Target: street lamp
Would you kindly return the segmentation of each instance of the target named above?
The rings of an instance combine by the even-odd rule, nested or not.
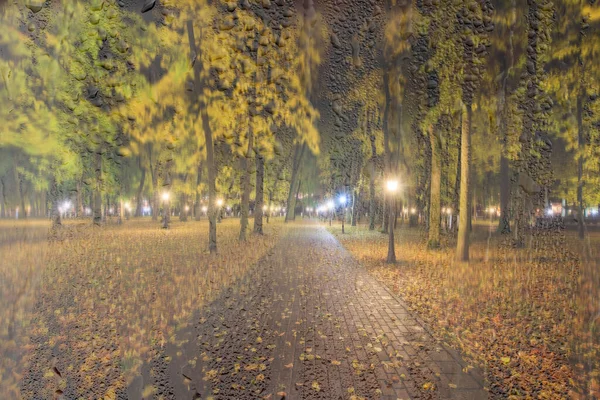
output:
[[[395,209],[395,195],[398,190],[399,184],[397,180],[390,179],[386,183],[386,188],[390,195],[390,211],[389,230],[389,239],[388,250],[387,263],[395,263],[396,261],[394,235]]]

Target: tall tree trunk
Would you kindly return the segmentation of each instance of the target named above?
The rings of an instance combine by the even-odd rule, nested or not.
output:
[[[208,171],[208,181],[209,203],[208,207],[209,223],[209,250],[211,254],[217,253],[217,243],[216,220],[217,216],[216,197],[216,167],[214,157],[214,148],[212,135],[212,131],[210,126],[207,108],[207,104],[201,102],[199,111],[201,118],[205,141],[207,169]],[[200,77],[200,72],[203,68],[201,55],[196,51],[196,44],[194,34],[193,20],[189,20],[187,24],[190,47],[190,58],[197,60],[194,64],[194,77],[195,83],[194,88],[194,92],[196,96],[195,101],[198,101],[198,97],[203,93],[203,83]]]
[[[583,123],[583,97],[581,94],[577,99],[577,115],[578,137],[578,176],[577,174],[578,181],[577,188],[578,218],[578,235],[581,240],[585,237],[584,218],[583,185],[584,148],[585,142]]]
[[[23,193],[23,180],[21,175],[18,171],[19,166],[18,163],[17,154],[14,157],[14,168],[15,180],[17,188],[18,199],[19,205],[18,219],[25,219],[27,216],[25,206],[25,201]]]
[[[375,182],[375,175],[376,169],[375,162],[377,154],[374,135],[370,135],[371,149],[372,152],[370,164],[370,170],[369,193],[370,198],[369,201],[369,230],[374,230],[375,228],[376,215]]]
[[[198,166],[197,172],[197,176],[195,194],[195,202],[194,217],[196,221],[200,221],[201,213],[201,194],[199,189],[200,183],[201,185],[202,172],[203,166],[201,161]]]
[[[158,221],[159,210],[160,208],[160,203],[158,185],[158,175],[155,167],[151,167],[152,183],[153,188],[152,211],[152,221]]]
[[[81,176],[78,180],[76,186],[77,193],[76,198],[77,203],[76,208],[76,215],[79,219],[80,218],[84,216],[83,199],[83,187],[82,182],[83,176]]]
[[[59,208],[59,195],[57,183],[55,177],[52,176],[50,186],[50,193],[52,205],[51,212],[52,227],[55,228],[61,226],[61,218]]]
[[[143,201],[142,196],[145,183],[146,172],[146,168],[145,167],[141,167],[141,173],[142,173],[139,185],[136,194],[136,206],[135,217],[138,217],[142,216],[143,210]]]
[[[100,225],[102,222],[102,199],[101,195],[102,177],[102,155],[96,152],[94,156],[95,160],[95,184],[93,194],[93,223],[96,225]]]
[[[357,203],[358,199],[358,194],[356,189],[353,189],[352,194],[352,207],[351,222],[351,226],[356,226],[357,224],[357,219],[358,207],[356,203]]]
[[[508,210],[509,206],[510,192],[510,172],[508,159],[502,154],[500,161],[500,216],[498,228],[498,231],[502,234],[510,233],[510,219]]]
[[[431,124],[429,128],[429,134],[431,145],[431,170],[430,193],[429,216],[429,233],[428,248],[438,248],[440,244],[441,207],[441,178],[442,168],[441,145],[441,139],[438,133]]]
[[[250,196],[250,181],[251,169],[248,160],[251,158],[253,145],[253,136],[251,128],[249,130],[248,144],[245,156],[241,160],[241,168],[243,172],[241,178],[240,186],[242,190],[241,202],[240,225],[239,241],[245,241],[248,227],[249,206]]]
[[[264,172],[265,164],[264,157],[258,153],[256,155],[256,184],[255,191],[256,195],[255,202],[254,225],[254,232],[258,234],[263,234],[263,221],[264,189]]]
[[[5,193],[6,191],[4,181],[4,177],[1,177],[0,180],[0,218],[5,218],[6,216],[6,198]]]
[[[468,229],[469,219],[469,198],[470,176],[470,162],[471,128],[472,109],[470,104],[464,104],[463,109],[462,129],[461,138],[461,179],[459,213],[459,219],[458,236],[456,257],[458,261],[469,261],[469,233]]]
[[[295,214],[296,198],[295,194],[301,161],[306,147],[306,143],[301,144],[297,144],[293,161],[292,168],[292,175],[291,177],[288,195],[287,208],[285,222],[287,222],[295,219]]]

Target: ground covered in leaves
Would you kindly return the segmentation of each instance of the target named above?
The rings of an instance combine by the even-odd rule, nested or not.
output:
[[[174,223],[170,230],[162,230],[156,222],[130,220],[120,226],[110,225],[94,229],[89,222],[67,223],[51,241],[46,240],[49,226],[46,222],[3,222],[0,228],[2,258],[0,262],[2,303],[0,341],[2,345],[1,398],[93,398],[98,399],[127,398],[126,389],[147,363],[153,359],[156,348],[161,346],[185,327],[200,308],[214,299],[272,248],[282,228],[282,223],[273,221],[265,227],[265,236],[250,236],[246,243],[238,243],[239,220],[224,220],[218,227],[219,255],[207,255],[207,222]],[[155,389],[148,387],[147,397]]]
[[[460,350],[467,359],[480,366],[485,372],[490,392],[494,398],[505,399],[539,398],[544,399],[563,399],[576,396],[578,391],[584,390],[598,397],[598,352],[597,341],[590,340],[587,346],[576,342],[582,337],[576,326],[578,316],[592,299],[581,295],[579,282],[582,274],[581,245],[572,231],[543,231],[530,233],[526,249],[512,249],[506,239],[496,234],[490,224],[480,223],[475,226],[472,238],[471,261],[468,265],[454,262],[454,243],[448,238],[441,250],[426,250],[424,233],[417,228],[398,227],[396,237],[396,250],[399,262],[395,265],[385,264],[388,236],[377,231],[369,231],[366,226],[346,227],[346,234],[342,234],[339,225],[329,228],[347,249],[376,277],[402,296],[413,310],[432,326],[436,336]],[[585,347],[584,363],[578,362],[573,349]],[[591,231],[592,248],[600,243],[600,234]]]

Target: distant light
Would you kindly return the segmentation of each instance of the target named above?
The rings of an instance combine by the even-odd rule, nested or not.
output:
[[[164,201],[168,201],[170,197],[170,196],[169,192],[164,192],[162,195],[162,200]]]
[[[340,203],[343,205],[345,205],[347,200],[346,196],[345,195],[341,195],[339,199]]]
[[[553,211],[552,208],[548,208],[546,211],[546,215],[551,216],[555,213]]]
[[[221,207],[223,204],[224,203],[222,199],[217,199],[216,203],[217,205],[217,206]]]
[[[129,211],[131,210],[131,206],[129,202],[126,202],[124,206],[125,206],[125,209]]]
[[[263,211],[267,211],[268,210],[268,206],[266,205],[263,206]]]
[[[208,209],[207,206],[203,206],[202,209],[202,211],[206,213]]]
[[[186,212],[189,211],[190,207],[187,205],[186,204],[185,209]]]
[[[327,207],[328,209],[332,209],[334,208],[334,204],[333,200],[329,200],[327,203]]]
[[[416,213],[416,209],[414,208],[411,209],[411,214],[415,214]]]
[[[386,183],[386,187],[389,192],[395,192],[398,190],[399,184],[397,180],[388,180]]]
[[[442,208],[442,213],[446,213],[446,208],[444,208],[446,207]]]
[[[452,214],[452,209],[450,208],[449,207],[446,211],[448,215]]]

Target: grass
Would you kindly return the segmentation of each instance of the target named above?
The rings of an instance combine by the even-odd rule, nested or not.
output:
[[[218,255],[208,255],[208,229],[206,221],[181,223],[174,222],[170,230],[161,230],[158,224],[144,219],[127,221],[122,225],[108,225],[102,228],[93,228],[89,222],[71,222],[64,225],[56,240],[49,242],[45,239],[50,226],[44,221],[0,221],[0,278],[1,305],[0,350],[2,358],[0,374],[2,381],[0,398],[32,398],[33,393],[19,391],[20,378],[35,380],[37,397],[54,398],[57,389],[65,387],[67,379],[78,384],[77,389],[81,396],[93,389],[110,398],[118,388],[125,387],[136,374],[152,346],[176,340],[177,330],[192,322],[193,314],[241,276],[273,247],[283,227],[282,222],[274,221],[265,226],[265,236],[249,235],[246,243],[238,242],[239,220],[225,220],[218,225]],[[17,304],[15,312],[11,312],[10,304]],[[56,351],[60,352],[60,360],[55,359]],[[12,335],[7,326],[14,326]]]
[[[346,227],[346,234],[341,234],[341,226],[329,228],[347,249],[376,277],[405,299],[408,305],[430,325],[437,336],[462,352],[468,361],[478,365],[484,370],[490,391],[495,399],[520,399],[527,398],[554,399],[576,398],[579,390],[598,397],[598,337],[581,338],[582,322],[588,321],[593,297],[581,295],[581,278],[585,271],[596,268],[582,261],[581,244],[572,233],[545,232],[529,236],[526,248],[517,250],[509,246],[508,241],[491,230],[489,224],[479,223],[472,234],[471,263],[454,262],[454,241],[445,237],[441,250],[427,250],[425,233],[416,228],[399,227],[396,232],[397,265],[385,264],[388,236],[375,231],[369,231],[366,226]],[[600,234],[591,233],[592,248],[600,243]]]

